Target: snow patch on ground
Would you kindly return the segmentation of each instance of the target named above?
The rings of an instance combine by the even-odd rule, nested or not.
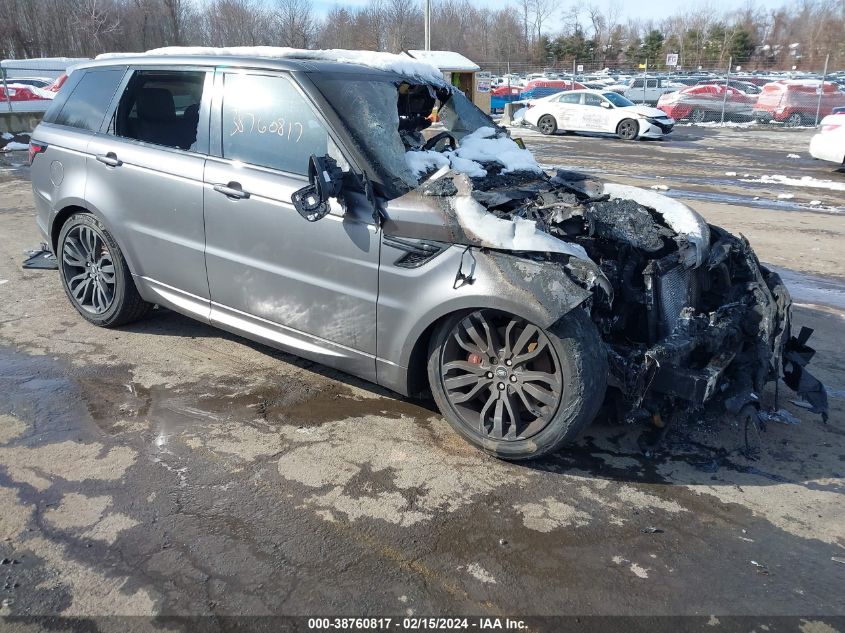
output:
[[[454,199],[454,209],[460,224],[468,233],[490,247],[508,250],[542,252],[556,252],[573,256],[586,260],[591,261],[585,250],[580,245],[568,243],[538,229],[535,222],[521,218],[510,220],[501,219],[490,213],[479,203],[468,196],[460,196]]]
[[[143,55],[204,55],[256,57],[279,59],[302,59],[320,61],[332,61],[355,64],[417,78],[424,81],[436,84],[445,84],[442,72],[431,63],[414,59],[408,56],[383,52],[337,49],[315,50],[298,49],[287,47],[259,46],[217,47],[177,47],[173,46],[149,50]],[[140,55],[139,53],[106,53],[98,55],[96,59],[107,59]]]
[[[28,150],[29,146],[27,144],[16,142],[11,142],[0,148],[0,151],[21,151]]]
[[[845,182],[837,182],[829,180],[820,180],[809,176],[805,176],[800,178],[794,178],[782,175],[764,175],[759,178],[747,179],[742,179],[743,182],[747,182],[790,186],[811,188],[826,189],[837,191],[845,191]]]
[[[792,153],[791,153],[787,155],[787,158],[792,159],[800,159],[800,155]]]
[[[475,578],[483,583],[492,584],[496,584],[496,579],[478,563],[472,563],[466,566],[466,571]]]

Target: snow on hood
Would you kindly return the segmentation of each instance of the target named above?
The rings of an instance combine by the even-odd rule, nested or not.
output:
[[[683,237],[691,245],[692,249],[680,249],[685,263],[689,267],[699,266],[703,263],[708,253],[710,240],[710,233],[708,225],[700,215],[684,204],[674,199],[658,193],[627,185],[604,182],[603,187],[603,193],[608,194],[611,199],[628,199],[659,212],[670,228]]]
[[[442,72],[435,66],[428,62],[414,59],[406,55],[399,55],[383,52],[337,49],[316,50],[298,49],[287,47],[257,46],[219,47],[180,47],[174,46],[149,50],[145,53],[107,53],[98,55],[96,59],[109,59],[141,55],[161,55],[172,56],[191,55],[256,57],[278,59],[291,59],[340,62],[361,65],[380,70],[392,72],[433,84],[446,85]]]
[[[454,170],[472,177],[483,177],[488,174],[481,164],[485,162],[495,162],[503,166],[502,173],[520,171],[543,172],[529,150],[520,148],[508,135],[497,135],[497,131],[490,127],[482,127],[461,138],[458,149],[441,153],[430,150],[413,150],[406,152],[406,162],[410,170],[418,178],[432,169],[449,165]]]
[[[453,207],[458,220],[465,231],[479,240],[487,247],[507,250],[541,252],[555,252],[577,257],[588,261],[592,261],[584,249],[579,245],[565,242],[538,229],[535,222],[524,218],[502,219],[489,212],[485,207],[468,195],[460,195],[453,200]]]

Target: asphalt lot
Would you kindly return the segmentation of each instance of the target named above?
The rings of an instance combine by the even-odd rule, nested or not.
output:
[[[654,430],[597,420],[570,451],[533,464],[513,465],[484,456],[462,442],[428,403],[403,400],[367,383],[224,333],[168,311],[119,330],[100,330],[84,322],[65,300],[56,272],[21,270],[23,251],[39,244],[23,156],[0,158],[0,544],[1,615],[330,615],[554,615],[690,615],[717,616],[804,616],[808,628],[845,613],[841,587],[845,586],[845,364],[841,356],[845,313],[845,240],[845,192],[740,181],[774,173],[845,182],[845,174],[807,157],[808,130],[679,128],[669,141],[633,143],[585,137],[521,134],[543,163],[560,164],[641,186],[664,185],[714,222],[747,235],[762,259],[784,269],[797,302],[796,322],[816,328],[814,370],[832,392],[829,424],[782,399],[800,425],[771,424],[750,439],[760,458],[745,457],[745,430],[729,419],[714,427],[692,417],[671,428],[658,448],[645,450]]]

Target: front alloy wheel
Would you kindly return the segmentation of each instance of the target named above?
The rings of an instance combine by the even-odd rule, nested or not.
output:
[[[593,418],[603,398],[606,381],[606,359],[603,346],[594,327],[585,312],[577,308],[547,331],[518,316],[494,310],[480,310],[450,318],[439,327],[432,339],[429,360],[429,376],[434,397],[442,413],[459,433],[481,448],[507,459],[526,459],[552,451],[573,438],[581,428]]]
[[[637,122],[632,119],[624,119],[619,124],[617,128],[617,135],[623,140],[635,140],[639,132],[639,128]]]

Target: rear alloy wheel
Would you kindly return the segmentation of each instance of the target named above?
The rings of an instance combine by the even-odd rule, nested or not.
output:
[[[542,134],[546,135],[550,135],[554,134],[557,130],[557,123],[555,118],[551,115],[543,115],[538,121],[538,128]]]
[[[785,124],[788,127],[797,127],[802,125],[803,121],[803,117],[800,112],[793,113],[786,119]]]
[[[696,108],[691,112],[689,117],[691,121],[696,123],[700,123],[704,122],[706,118],[706,111],[700,108]]]
[[[632,119],[624,119],[617,125],[617,134],[621,139],[626,141],[635,140],[639,132],[639,128],[637,122]]]
[[[606,353],[595,328],[584,310],[575,309],[546,331],[521,317],[494,310],[480,310],[452,317],[443,322],[434,334],[430,345],[428,370],[432,393],[444,417],[465,438],[480,448],[504,459],[517,460],[533,458],[553,451],[573,439],[582,428],[593,419],[603,399],[607,374]]]
[[[122,253],[112,237],[95,217],[87,213],[77,213],[69,218],[62,228],[59,236],[57,252],[60,263],[60,277],[65,291],[72,304],[84,318],[95,325],[107,327],[122,325],[135,320],[146,314],[153,307],[140,297]]]

